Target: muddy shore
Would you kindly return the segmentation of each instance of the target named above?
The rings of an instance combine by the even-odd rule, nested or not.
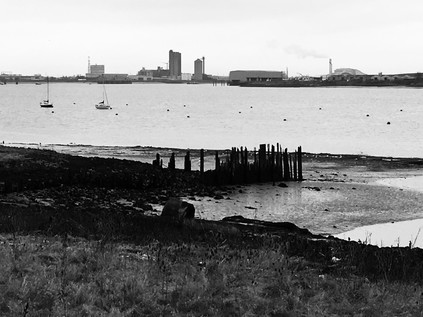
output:
[[[201,184],[198,172],[169,171],[141,162],[93,157],[87,158],[62,154],[53,151],[0,146],[0,185],[3,192],[0,196],[0,232],[15,233],[33,233],[55,235],[72,235],[95,239],[107,235],[122,239],[136,240],[146,236],[159,236],[163,239],[176,239],[180,236],[193,238],[198,232],[211,231],[224,235],[250,237],[251,243],[256,243],[254,237],[269,235],[288,244],[289,253],[324,262],[331,270],[342,269],[347,265],[371,278],[379,276],[380,261],[374,260],[383,255],[392,260],[391,279],[411,280],[423,276],[422,258],[423,253],[420,249],[398,248],[379,248],[316,235],[294,222],[283,220],[276,222],[263,222],[247,220],[240,217],[230,218],[225,221],[211,221],[198,218],[181,229],[179,224],[170,223],[160,217],[161,207],[170,197],[184,197],[202,203],[210,200],[216,204],[215,210],[219,210],[219,202],[243,189],[237,185],[228,185],[216,187]],[[305,190],[318,194],[327,191],[333,191],[345,185],[354,193],[369,191],[370,183],[380,178],[422,176],[423,159],[413,158],[400,159],[349,155],[312,154],[306,153],[303,158],[304,166]],[[378,221],[384,214],[373,214],[365,222]],[[383,200],[392,195],[392,189],[386,187],[386,193],[377,199]],[[332,258],[343,259],[349,263],[334,264]],[[376,201],[364,202],[374,207]],[[401,199],[408,200],[410,196],[406,193]],[[410,213],[405,218],[419,217]],[[403,218],[393,205],[393,211]],[[357,225],[363,220],[357,215]],[[336,229],[330,222],[329,227]]]

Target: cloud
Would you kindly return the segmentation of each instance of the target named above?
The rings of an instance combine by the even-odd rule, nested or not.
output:
[[[324,54],[315,51],[315,50],[304,48],[300,46],[296,45],[289,45],[291,46],[286,46],[284,49],[286,53],[290,54],[295,55],[300,58],[305,58],[309,57],[316,58],[328,58],[328,56]]]

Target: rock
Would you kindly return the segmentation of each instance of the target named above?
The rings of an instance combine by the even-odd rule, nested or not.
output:
[[[277,185],[279,186],[277,187],[281,187],[284,188],[288,187],[285,183],[281,183]]]
[[[165,217],[169,217],[181,220],[185,218],[194,218],[195,212],[195,208],[193,204],[183,201],[178,198],[170,198],[166,203],[162,211],[161,216]]]
[[[131,207],[135,204],[131,201],[129,201],[125,199],[120,199],[116,201],[116,203],[126,207]]]

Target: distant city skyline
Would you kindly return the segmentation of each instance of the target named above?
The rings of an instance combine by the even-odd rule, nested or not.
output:
[[[416,0],[401,1],[391,0],[362,0],[350,1],[328,0],[268,0],[260,2],[252,0],[216,0],[212,2],[189,0],[174,1],[170,0],[141,1],[133,0],[62,0],[18,0],[2,3],[2,48],[0,52],[0,72],[11,72],[19,74],[38,74],[54,76],[82,75],[86,73],[88,55],[93,64],[105,64],[109,72],[134,74],[143,67],[150,69],[167,66],[169,49],[183,54],[181,67],[183,73],[194,73],[194,61],[200,56],[207,56],[207,74],[228,75],[231,70],[264,70],[283,71],[288,67],[290,76],[303,75],[320,76],[328,73],[328,59],[332,58],[333,68],[356,68],[368,74],[423,72],[423,42],[419,40],[423,30],[423,2]]]

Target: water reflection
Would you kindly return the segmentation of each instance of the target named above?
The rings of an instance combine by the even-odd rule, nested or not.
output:
[[[216,200],[212,198],[205,198],[197,197],[196,200],[190,200],[195,206],[200,216],[205,219],[218,220],[228,216],[241,215],[247,218],[258,219],[279,222],[287,221],[292,222],[300,226],[307,227],[317,215],[319,217],[325,209],[325,204],[332,202],[340,198],[339,192],[327,190],[322,190],[310,182],[290,182],[287,187],[274,186],[270,183],[246,186],[242,186],[234,187],[222,200]]]

